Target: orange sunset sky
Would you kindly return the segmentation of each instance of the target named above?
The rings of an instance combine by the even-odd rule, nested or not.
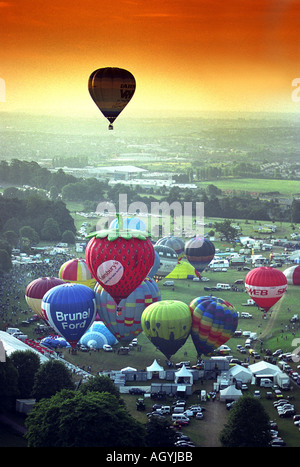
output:
[[[179,115],[192,112],[233,110],[242,111],[280,111],[300,112],[300,102],[292,100],[292,81],[300,76],[300,0],[153,0],[149,1],[141,0],[9,0],[0,2],[0,75],[6,86],[5,101],[0,102],[0,111],[49,112],[59,114],[96,114],[98,110],[89,95],[87,87],[88,77],[95,68],[110,66],[126,68],[134,74],[137,84],[136,92],[126,111],[130,115],[151,111],[161,116],[170,111]]]

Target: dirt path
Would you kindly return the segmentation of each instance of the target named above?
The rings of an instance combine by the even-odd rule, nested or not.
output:
[[[228,412],[226,409],[226,404],[217,400],[214,402],[210,402],[205,405],[206,409],[204,417],[205,417],[205,421],[203,426],[205,434],[201,446],[206,447],[221,447],[221,444],[219,440],[219,435],[225,424],[227,420]]]

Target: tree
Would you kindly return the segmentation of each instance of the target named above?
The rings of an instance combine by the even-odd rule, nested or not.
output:
[[[47,362],[42,364],[37,372],[36,372],[34,381],[33,392],[32,390],[33,395],[37,400],[41,400],[43,398],[49,398],[57,392],[63,389],[74,389],[74,384],[72,380],[72,374],[70,370],[65,366],[65,364],[56,360],[50,360]]]
[[[14,365],[10,357],[6,356],[6,360],[5,363],[0,363],[0,412],[12,409],[15,405],[15,398],[19,396],[18,383],[18,371]]]
[[[12,262],[10,256],[6,250],[2,249],[0,249],[0,270],[2,270],[4,272],[8,272],[12,267]]]
[[[75,244],[76,239],[74,233],[72,231],[68,230],[67,230],[63,232],[61,240],[62,240],[62,242],[70,244]]]
[[[105,376],[97,375],[81,385],[80,390],[83,394],[87,394],[88,391],[99,392],[107,392],[113,395],[118,399],[120,399],[120,394],[119,390],[114,383],[109,377]]]
[[[234,240],[237,233],[236,229],[232,226],[230,220],[226,219],[222,222],[219,222],[214,224],[214,228],[222,235],[220,236],[225,236],[226,240],[226,241],[231,242]]]
[[[267,447],[271,440],[269,421],[269,417],[260,401],[251,396],[242,396],[234,405],[231,410],[226,424],[220,434],[220,441],[224,447]]]
[[[26,422],[27,432],[25,436],[30,447],[140,447],[144,446],[145,432],[143,425],[134,419],[128,412],[125,406],[120,404],[117,398],[110,393],[88,391],[85,395],[80,391],[63,390],[48,399],[44,399],[37,403],[27,417]]]
[[[52,218],[49,218],[45,220],[43,227],[41,231],[41,236],[44,240],[48,240],[53,241],[60,240],[61,236],[61,233],[59,227],[58,222]]]
[[[20,228],[19,233],[20,238],[23,239],[28,239],[29,243],[29,245],[31,245],[39,243],[39,236],[37,232],[31,227],[27,225]]]
[[[17,370],[19,375],[18,379],[19,397],[22,398],[30,398],[32,395],[32,391],[34,383],[34,377],[40,366],[40,358],[36,353],[31,350],[25,351],[16,351],[12,353],[11,358],[12,362]]]
[[[175,430],[170,429],[170,423],[165,419],[158,417],[151,417],[146,426],[146,445],[150,447],[166,447],[173,446],[174,448],[174,443],[176,440]]]

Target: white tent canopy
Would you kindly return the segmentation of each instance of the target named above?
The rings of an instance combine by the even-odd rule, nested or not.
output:
[[[175,383],[177,383],[180,381],[186,383],[193,384],[193,373],[186,368],[184,364],[176,373],[175,371]]]
[[[132,367],[128,367],[130,366],[126,367],[120,370],[122,372],[128,372],[137,371],[137,369]]]
[[[271,375],[275,375],[281,371],[279,367],[277,365],[271,364],[265,361],[261,361],[248,366],[251,371],[254,376],[261,375],[269,374]]]
[[[228,400],[238,400],[243,394],[241,390],[236,389],[235,385],[231,385],[226,388],[222,390],[220,390],[220,401],[226,402],[224,401]]]
[[[152,364],[146,368],[147,372],[147,379],[151,379],[153,375],[153,373],[158,373],[160,379],[164,379],[165,377],[165,371],[163,367],[159,365],[155,358]]]
[[[244,367],[241,365],[236,365],[229,370],[229,375],[233,378],[240,380],[244,383],[250,383],[253,375],[251,370],[248,368]]]
[[[0,340],[2,341],[5,352],[8,357],[14,352],[17,351],[26,351],[30,350],[38,355],[42,363],[46,362],[50,359],[44,355],[36,350],[25,343],[6,332],[4,331],[0,331]]]

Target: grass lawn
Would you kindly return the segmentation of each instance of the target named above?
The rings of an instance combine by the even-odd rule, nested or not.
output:
[[[299,185],[299,181],[295,180],[288,180],[266,179],[257,179],[251,178],[241,179],[227,178],[229,179],[215,180],[211,183],[223,191],[228,190],[250,192],[259,193],[278,192],[282,195],[289,197],[292,197],[300,192]],[[206,182],[200,183],[199,182],[199,186],[204,188],[210,183]]]

